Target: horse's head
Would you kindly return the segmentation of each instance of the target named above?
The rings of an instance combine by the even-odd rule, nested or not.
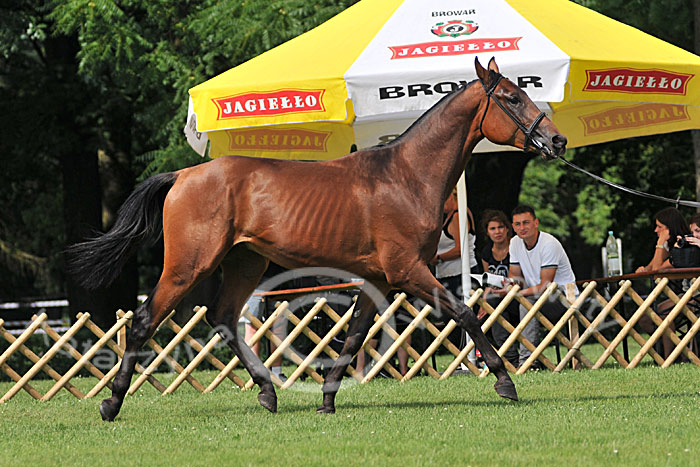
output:
[[[524,91],[512,82],[500,74],[494,58],[489,61],[488,69],[483,68],[477,58],[475,62],[476,73],[484,89],[486,101],[482,115],[479,117],[481,133],[491,141],[497,144],[505,144],[510,145],[541,154],[543,158],[548,160],[558,157],[566,151],[567,138],[560,133],[550,119],[541,112]],[[491,105],[492,100],[496,105]]]

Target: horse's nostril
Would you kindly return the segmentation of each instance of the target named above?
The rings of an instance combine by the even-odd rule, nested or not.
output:
[[[552,139],[553,145],[557,147],[565,147],[567,143],[567,138],[560,134],[556,134]]]

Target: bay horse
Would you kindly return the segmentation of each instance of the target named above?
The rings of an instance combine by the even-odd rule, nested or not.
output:
[[[136,245],[163,234],[164,262],[161,278],[144,303],[137,308],[121,365],[112,385],[112,396],[100,403],[101,418],[112,422],[120,411],[136,365],[136,354],[164,318],[198,282],[222,267],[223,281],[214,306],[205,315],[210,326],[229,332],[226,340],[259,387],[258,402],[272,413],[277,411],[277,398],[268,369],[237,334],[236,326],[243,307],[271,260],[288,269],[318,266],[334,267],[362,278],[385,296],[393,289],[400,289],[443,311],[471,336],[490,370],[496,376],[495,391],[504,398],[518,400],[516,389],[499,356],[485,337],[472,310],[442,286],[427,267],[436,251],[441,228],[443,204],[459,179],[476,144],[485,137],[494,142],[540,153],[547,160],[563,154],[567,140],[519,87],[501,75],[493,57],[485,68],[475,59],[477,79],[445,96],[392,143],[352,153],[335,161],[307,162],[228,156],[175,172],[156,175],[139,184],[121,208],[115,226],[107,233],[68,248],[69,267],[81,284],[92,289],[111,283]],[[322,386],[323,398],[319,413],[335,413],[335,397],[346,368],[360,348],[378,309],[368,292],[361,290],[343,349]]]

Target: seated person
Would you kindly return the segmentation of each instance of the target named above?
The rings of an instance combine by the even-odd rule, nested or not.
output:
[[[458,198],[457,189],[454,188],[443,205],[443,224],[435,256],[430,260],[430,265],[435,267],[435,276],[444,287],[461,301],[465,295],[462,289],[462,259],[460,221],[458,207]],[[470,271],[475,274],[480,272],[480,267],[475,254],[475,243],[476,239],[475,224],[471,211],[467,208],[467,223],[466,242],[467,250],[464,255],[465,259],[468,257]],[[460,329],[453,331],[449,338],[454,344],[463,347],[466,343],[466,333]]]
[[[671,255],[673,250],[679,248],[678,241],[683,238],[694,247],[700,247],[700,214],[696,214],[690,218],[690,227],[677,209],[670,207],[662,210],[655,216],[656,222],[656,231],[658,238],[655,255],[649,266],[638,268],[637,272],[644,272],[673,267]],[[638,322],[639,328],[651,335],[656,330],[656,326],[648,315],[644,315]],[[676,303],[668,299],[659,304],[656,311],[659,316],[664,320]],[[663,357],[668,358],[675,346],[668,335],[662,335]],[[676,326],[673,321],[669,326],[670,331],[675,332]],[[689,264],[682,267],[700,267],[700,264]],[[684,283],[683,288],[687,290],[688,285]],[[668,248],[672,241],[672,247]],[[660,265],[656,266],[660,260]]]
[[[444,220],[436,254],[429,264],[435,267],[435,276],[455,297],[462,298],[462,267],[461,236],[459,225],[459,217],[457,193],[456,187],[445,202],[443,208]],[[476,237],[473,216],[468,208],[467,213],[467,235],[469,266],[472,273],[480,273],[474,250]]]
[[[562,293],[565,293],[565,285],[576,281],[569,259],[561,243],[553,235],[539,230],[539,221],[532,207],[522,205],[515,208],[512,213],[512,225],[516,236],[511,239],[509,250],[510,257],[509,278],[520,284],[522,289],[519,293],[533,303],[537,300],[550,283],[556,282]],[[539,311],[550,321],[555,324],[567,310],[559,300],[548,300]],[[533,318],[524,329],[522,335],[536,347],[541,341],[541,325],[537,319]],[[521,366],[530,356],[531,351],[521,343],[519,361]],[[520,321],[525,317],[529,310],[520,304]],[[506,295],[506,289],[493,290],[495,294],[502,296]],[[534,363],[532,369],[542,368],[538,362]]]
[[[691,233],[690,236],[687,236],[686,239],[688,243],[695,246],[700,247],[700,213],[696,213],[688,219],[689,228]]]
[[[483,270],[487,273],[508,277],[510,262],[509,247],[512,236],[512,230],[505,214],[499,210],[486,210],[483,214],[482,226],[490,242],[484,248],[481,255]],[[510,335],[501,325],[495,322],[490,329],[496,349],[500,348]],[[500,315],[515,327],[519,321],[518,303],[512,302]],[[488,304],[494,308],[500,303],[501,297],[494,294],[492,287],[485,287],[484,296]],[[506,352],[503,357],[517,368],[519,359],[517,345],[512,345]],[[480,321],[486,317],[486,311],[482,308],[477,316]]]
[[[654,254],[649,264],[645,266],[641,266],[636,269],[636,273],[645,272],[649,272],[671,266],[668,260],[670,254],[670,250],[679,236],[690,236],[690,230],[685,220],[679,211],[675,208],[671,207],[667,207],[658,212],[655,216],[655,228],[654,230],[657,235],[657,240]]]

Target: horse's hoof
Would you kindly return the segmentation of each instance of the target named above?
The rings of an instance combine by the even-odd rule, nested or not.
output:
[[[101,403],[99,410],[102,418],[104,421],[113,422],[120,409],[118,405],[111,399],[104,399]]]
[[[498,395],[505,398],[515,401],[519,400],[514,383],[509,379],[503,382],[499,381],[495,383],[494,387]]]
[[[269,393],[260,392],[258,395],[258,400],[260,405],[272,413],[277,413],[277,398],[275,392]]]
[[[316,413],[321,414],[334,414],[335,412],[335,408],[332,406],[328,407],[328,406],[323,405],[316,410]]]

